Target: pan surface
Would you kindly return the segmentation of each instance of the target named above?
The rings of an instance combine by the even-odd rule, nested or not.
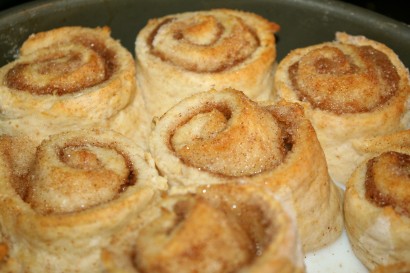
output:
[[[371,39],[384,43],[395,51],[406,66],[410,67],[410,26],[384,16],[347,3],[330,0],[152,0],[148,1],[138,0],[63,0],[57,1],[41,0],[28,3],[0,12],[0,65],[3,65],[14,58],[21,43],[32,33],[42,31],[61,26],[72,25],[79,25],[92,27],[106,25],[110,26],[112,30],[112,35],[133,53],[134,49],[134,41],[139,30],[146,24],[148,19],[178,12],[215,8],[235,8],[255,12],[279,24],[281,29],[277,36],[278,61],[282,59],[290,50],[322,42],[333,40],[336,31],[344,31],[353,35],[364,35]]]

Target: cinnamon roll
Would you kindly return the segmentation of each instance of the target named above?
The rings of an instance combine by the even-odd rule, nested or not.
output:
[[[336,40],[291,51],[279,64],[275,76],[275,86],[278,96],[283,99],[300,103],[304,106],[307,116],[311,121],[315,129],[326,156],[331,177],[343,186],[357,165],[365,159],[352,145],[352,141],[359,142],[368,138],[396,132],[410,127],[407,102],[410,90],[408,70],[393,51],[385,45],[362,36],[351,36],[345,33],[337,32]]]
[[[108,272],[154,272],[192,272],[215,273],[242,272],[282,272],[286,273],[295,272],[305,272],[303,256],[294,221],[291,215],[282,207],[281,203],[260,188],[253,188],[242,185],[212,185],[214,186],[200,188],[198,192],[189,194],[165,196],[158,205],[152,220],[141,229],[128,250],[118,252],[107,250],[104,256]]]
[[[389,137],[390,150],[385,143],[376,146],[381,146],[380,153],[360,164],[348,181],[345,194],[344,209],[346,231],[356,256],[361,260],[366,267],[372,270],[376,267],[383,267],[391,264],[402,263],[410,261],[410,190],[408,186],[410,182],[410,130]]]
[[[226,9],[212,9],[214,10],[179,13],[149,20],[147,24],[137,35],[135,46],[137,66],[137,78],[149,112],[154,116],[159,116],[183,98],[196,93],[213,88],[220,89],[231,87],[244,90],[249,97],[256,100],[264,100],[270,98],[273,90],[273,69],[276,59],[276,47],[274,33],[279,30],[279,25],[253,13]]]
[[[166,190],[166,181],[158,175],[151,158],[122,135],[113,131],[84,130],[53,135],[34,150],[34,155],[30,155],[31,149],[21,150],[33,146],[15,137],[3,136],[0,141],[0,220],[0,247],[3,251],[0,267],[2,272],[102,272],[102,263],[100,257],[101,249],[107,246],[111,238],[119,231],[130,225],[136,225],[138,217],[159,195],[161,191]],[[27,152],[29,159],[21,160],[14,155],[25,158]],[[28,167],[24,172],[24,165]]]
[[[130,52],[110,36],[110,29],[106,27],[92,29],[83,27],[63,27],[31,35],[23,44],[20,49],[20,55],[16,60],[0,68],[0,133],[12,135],[28,135],[39,144],[47,136],[68,130],[87,129],[94,127],[112,129],[124,134],[138,142],[144,145],[149,131],[150,122],[146,114],[142,96],[136,88],[135,69],[135,62]]]
[[[251,100],[242,92],[232,89],[212,90],[196,94],[183,100],[165,113],[161,118],[157,119],[150,138],[150,150],[160,173],[168,179],[171,193],[184,193],[194,190],[200,185],[224,184],[237,183],[262,185],[279,195],[284,194],[287,204],[295,207],[303,248],[306,251],[317,249],[335,240],[341,233],[342,225],[340,191],[330,180],[323,151],[316,137],[315,132],[309,121],[305,118],[301,107],[296,104],[285,102],[264,106]]]

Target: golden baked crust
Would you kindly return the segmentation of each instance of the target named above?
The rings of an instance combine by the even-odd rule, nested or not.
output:
[[[409,200],[410,196],[409,184],[410,171],[410,131],[408,130],[386,137],[380,138],[372,149],[372,157],[359,165],[348,181],[345,194],[344,209],[346,231],[356,256],[361,260],[366,267],[372,270],[376,267],[410,261],[410,204]]]
[[[21,150],[31,146],[16,137],[2,136],[0,140],[0,207],[0,242],[6,253],[0,263],[1,272],[102,272],[100,255],[101,249],[109,244],[112,237],[120,230],[131,224],[130,219],[137,218],[158,196],[160,191],[167,188],[166,181],[158,175],[149,156],[123,136],[112,131],[82,130],[53,135],[35,150]],[[13,156],[32,158],[31,163]]]
[[[146,140],[149,128],[149,121],[145,111],[141,93],[136,89],[135,68],[135,63],[131,53],[124,48],[120,43],[112,38],[108,27],[96,28],[74,27],[62,27],[31,35],[21,46],[19,57],[14,61],[0,68],[0,106],[2,110],[0,116],[0,133],[12,135],[23,134],[28,135],[39,144],[47,136],[67,130],[73,130],[81,128],[88,129],[93,127],[114,129],[140,142]]]
[[[196,93],[208,90],[212,88],[221,89],[230,87],[245,90],[246,94],[253,99],[261,100],[270,98],[273,91],[273,68],[276,58],[276,49],[274,33],[280,29],[278,25],[263,18],[253,13],[226,9],[212,9],[214,10],[179,13],[149,20],[147,24],[137,35],[135,47],[137,59],[137,78],[149,111],[154,116],[159,116],[183,98]]]
[[[295,104],[284,102],[273,105],[264,106],[252,101],[239,91],[231,89],[219,90],[212,90],[194,95],[183,100],[168,111],[155,123],[150,140],[150,149],[158,169],[169,181],[171,192],[182,193],[193,190],[200,185],[223,184],[236,183],[262,185],[286,199],[288,204],[295,208],[304,251],[317,249],[335,240],[340,234],[343,226],[341,214],[340,190],[330,181],[324,155],[310,122],[305,118],[301,107]]]
[[[287,273],[305,272],[301,248],[295,223],[292,217],[275,198],[261,188],[241,185],[226,184],[199,188],[197,193],[169,196],[165,196],[158,204],[152,220],[140,230],[128,250],[118,252],[107,250],[104,256],[108,272],[114,273],[125,272],[150,272],[155,273],[192,272],[217,273],[240,272],[280,272]]]
[[[305,109],[306,115],[311,121],[315,129],[326,156],[331,176],[336,182],[344,185],[356,166],[366,158],[354,148],[352,142],[359,142],[367,138],[399,131],[409,127],[407,103],[410,90],[408,69],[404,66],[395,53],[387,46],[362,36],[352,36],[338,31],[335,42],[329,42],[293,50],[281,61],[275,75],[275,86],[279,98],[301,103]]]

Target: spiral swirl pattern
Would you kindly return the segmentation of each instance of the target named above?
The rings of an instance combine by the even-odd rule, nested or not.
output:
[[[376,150],[379,146],[379,153],[360,164],[347,183],[345,197],[344,210],[347,234],[356,255],[370,271],[378,267],[381,271],[386,265],[386,270],[391,265],[408,262],[410,258],[409,244],[410,232],[410,192],[408,186],[410,182],[410,131],[406,131],[379,139],[378,143],[371,149]],[[390,267],[392,273],[395,267]]]
[[[74,134],[66,134],[65,136],[55,135],[38,147],[34,166],[28,175],[29,179],[29,185],[24,199],[38,212],[44,214],[57,213],[66,213],[79,211],[108,202],[116,198],[129,187],[135,185],[138,179],[138,172],[134,169],[132,161],[124,150],[113,142],[103,143],[98,139],[79,137]]]
[[[139,141],[146,138],[149,122],[145,112],[145,108],[141,94],[136,90],[135,71],[135,63],[131,53],[124,48],[120,43],[112,38],[108,27],[95,28],[75,27],[62,27],[31,35],[23,44],[20,49],[20,54],[16,60],[7,64],[0,69],[0,103],[1,113],[0,117],[1,133],[11,135],[24,134],[32,136],[37,139],[38,144],[49,135],[57,134],[64,130],[89,129],[93,127],[113,129]],[[132,131],[128,128],[131,123],[133,127]]]
[[[229,69],[243,61],[254,53],[260,45],[259,39],[252,29],[239,17],[224,13],[207,14],[205,13],[194,16],[187,16],[168,18],[159,24],[159,25],[151,35],[149,42],[152,54],[156,55],[164,61],[168,61],[185,69],[203,73],[210,72],[220,72],[224,70]]]
[[[323,43],[293,50],[279,64],[275,76],[275,85],[279,97],[286,100],[300,103],[304,107],[307,116],[314,126],[326,156],[331,177],[339,184],[345,185],[350,175],[361,162],[366,159],[360,151],[355,148],[360,142],[370,138],[400,131],[409,128],[407,102],[410,92],[410,87],[408,70],[393,51],[385,45],[362,36],[354,36],[341,32],[337,32],[335,41]]]
[[[326,241],[335,239],[341,230],[340,196],[336,188],[329,179],[324,156],[311,124],[304,118],[302,109],[295,104],[282,103],[264,106],[251,100],[238,90],[225,89],[220,91],[212,90],[197,94],[183,100],[168,111],[156,122],[150,140],[150,149],[159,171],[168,179],[173,193],[189,192],[202,185],[241,183],[261,185],[277,193],[291,192],[289,196],[283,197],[296,209],[300,225],[304,250],[311,250],[318,247]],[[325,230],[318,232],[311,230],[308,222],[315,221],[316,217],[320,218]],[[318,204],[323,198],[328,205]]]
[[[100,256],[101,249],[110,244],[110,240],[120,232],[140,225],[140,214],[157,199],[161,191],[167,189],[166,181],[158,175],[151,158],[124,136],[113,131],[91,130],[79,130],[53,135],[31,152],[28,145],[17,137],[0,137],[0,182],[2,190],[0,194],[0,204],[2,208],[0,212],[1,238],[7,252],[1,264],[2,268],[12,272],[78,272],[83,271],[101,273],[102,262]],[[26,162],[26,157],[31,158],[30,162]]]
[[[242,96],[234,96],[229,92],[221,94],[216,100],[206,103],[203,107],[198,109],[186,118],[186,122],[176,129],[170,139],[172,148],[185,164],[223,175],[234,176],[253,175],[275,167],[283,160],[286,152],[282,133],[277,122],[273,116]],[[252,149],[252,153],[243,153],[247,149]],[[261,131],[265,134],[255,134]]]
[[[110,253],[108,272],[132,271],[155,272],[204,272],[208,273],[245,272],[304,272],[301,249],[297,237],[297,231],[292,219],[283,209],[280,203],[257,187],[218,185],[201,188],[196,194],[165,196],[158,205],[154,219],[145,226],[136,237],[131,251],[125,252]],[[124,267],[124,260],[133,261],[128,263],[129,267]]]
[[[78,27],[64,27],[44,32],[38,33],[31,36],[22,45],[19,58],[3,67],[1,73],[4,83],[2,90],[2,107],[7,114],[10,110],[10,116],[22,116],[24,112],[34,108],[37,112],[46,111],[50,115],[57,116],[62,115],[61,111],[77,116],[90,116],[86,112],[91,109],[86,103],[92,104],[95,113],[102,111],[89,101],[101,97],[113,97],[108,102],[114,111],[124,108],[129,103],[129,99],[135,91],[132,81],[119,83],[134,73],[132,56],[120,44],[111,38],[109,28],[99,28],[93,29]],[[98,88],[103,84],[119,88],[122,84],[124,88],[121,95],[115,95],[115,91],[108,87]],[[70,94],[76,96],[68,100]],[[100,117],[107,117],[106,113]],[[63,103],[64,108],[60,108]]]
[[[328,45],[312,50],[291,66],[289,68],[289,72],[292,83],[300,100],[309,102],[313,107],[339,114],[344,113],[357,113],[370,111],[384,104],[392,97],[398,93],[399,83],[400,78],[394,65],[384,53],[370,46],[360,46],[345,44],[336,44],[332,45]]]
[[[394,152],[386,152],[368,162],[367,169],[365,186],[366,188],[366,198],[376,205],[381,207],[390,206],[394,208],[399,213],[410,217],[410,203],[407,189],[410,182],[410,156],[406,154]]]
[[[159,116],[183,98],[193,94],[214,88],[219,89],[230,87],[245,90],[246,94],[253,99],[262,100],[272,97],[273,88],[273,66],[276,59],[276,50],[274,33],[280,29],[278,25],[252,13],[226,9],[215,9],[211,10],[181,13],[169,15],[161,18],[151,19],[148,23],[138,34],[135,47],[137,59],[137,77],[149,109],[153,116]]]
[[[58,48],[44,48],[36,52],[36,58],[18,63],[7,72],[6,77],[6,85],[11,88],[40,95],[45,94],[51,94],[62,95],[72,93],[100,84],[109,78],[116,68],[115,53],[105,47],[100,41],[96,40],[80,38],[73,38],[73,44],[59,45]]]

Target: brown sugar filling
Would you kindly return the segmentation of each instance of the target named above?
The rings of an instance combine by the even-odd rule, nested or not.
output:
[[[93,153],[87,150],[86,146],[79,144],[74,144],[74,143],[60,149],[59,156],[60,160],[67,165],[77,169],[90,170],[97,169],[102,167],[97,156]],[[118,193],[124,192],[127,188],[136,184],[137,178],[137,174],[135,173],[133,163],[125,153],[113,145],[106,145],[99,143],[93,143],[93,145],[100,148],[113,150],[123,158],[128,174],[123,181],[118,189]]]
[[[260,46],[260,41],[256,32],[241,19],[236,17],[232,18],[236,25],[231,29],[233,33],[225,34],[228,30],[224,27],[224,23],[217,20],[219,19],[209,15],[203,15],[196,18],[186,18],[182,20],[178,20],[178,18],[168,18],[159,23],[155,29],[151,32],[146,41],[150,48],[151,53],[165,62],[169,62],[186,70],[201,73],[216,73],[224,71],[236,66],[244,61],[251,56],[256,49]],[[180,45],[175,45],[169,48],[159,47],[156,43],[157,36],[162,35],[161,30],[168,27],[174,31],[172,35],[164,38],[177,43]]]
[[[370,46],[338,45],[340,46],[326,46],[313,50],[289,67],[288,71],[291,82],[294,88],[299,100],[308,102],[315,108],[333,112],[337,114],[350,113],[358,113],[371,111],[382,105],[387,103],[398,91],[400,78],[395,67],[386,54]]]
[[[109,79],[116,69],[115,53],[104,45],[104,42],[95,37],[79,37],[71,38],[71,43],[81,45],[91,50],[95,54],[86,64],[82,59],[80,50],[70,49],[63,52],[58,50],[59,44],[53,46],[57,49],[52,49],[50,54],[46,51],[49,49],[42,49],[37,59],[32,62],[24,62],[18,63],[7,72],[5,79],[6,85],[11,88],[18,90],[32,93],[38,95],[50,95],[48,94],[61,95],[74,93],[99,84]],[[35,71],[42,79],[32,79],[31,71]]]
[[[224,273],[234,272],[252,263],[255,258],[261,255],[268,244],[272,241],[275,234],[275,224],[271,220],[272,215],[268,216],[258,204],[243,204],[237,200],[235,203],[215,202],[193,195],[181,200],[174,204],[172,211],[163,211],[163,215],[143,229],[137,241],[133,260],[134,266],[141,272],[161,273],[174,272],[191,272]],[[154,240],[158,245],[145,246]]]
[[[169,147],[181,159],[183,163],[218,175],[229,176],[245,176],[254,175],[275,168],[283,161],[287,153],[292,147],[292,139],[288,130],[284,129],[286,125],[278,120],[271,112],[264,108],[248,102],[243,111],[239,109],[239,113],[235,113],[227,105],[207,103],[191,114],[169,135]],[[247,126],[249,120],[253,120],[253,126]]]
[[[130,159],[114,145],[108,145],[97,143],[83,145],[75,141],[58,148],[57,152],[57,158],[61,163],[54,164],[50,168],[56,169],[47,175],[43,173],[42,168],[48,168],[47,162],[35,162],[26,179],[20,182],[27,185],[22,197],[27,202],[37,211],[43,214],[54,214],[67,213],[79,211],[104,203],[108,202],[116,198],[129,187],[136,184],[137,177]],[[118,163],[114,165],[107,166],[107,161],[102,159],[101,155],[95,154],[102,151],[107,156],[114,154],[112,159],[107,159],[109,163],[114,160]],[[62,197],[57,200],[52,196],[50,200],[50,192]],[[62,199],[70,200],[68,205],[66,206]],[[113,167],[109,169],[106,167]]]
[[[410,193],[409,189],[410,183],[410,157],[409,155],[396,152],[387,152],[370,160],[367,164],[366,181],[365,179],[366,198],[377,206],[382,207],[391,206],[399,213],[410,217]]]

